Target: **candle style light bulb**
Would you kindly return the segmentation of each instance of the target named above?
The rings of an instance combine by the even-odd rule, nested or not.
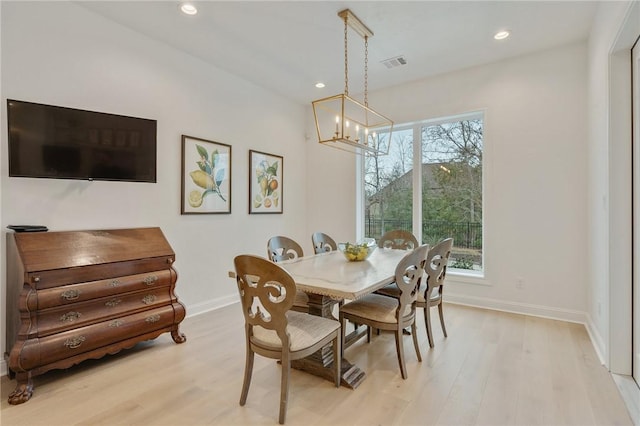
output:
[[[347,119],[345,122],[346,132],[346,138],[349,138],[349,129],[350,123]]]
[[[339,127],[340,117],[338,116],[337,115],[335,120],[336,122],[336,131],[335,131],[337,135],[339,132]]]
[[[360,125],[356,124],[355,131],[356,131],[355,140],[358,141],[359,139],[359,126]]]

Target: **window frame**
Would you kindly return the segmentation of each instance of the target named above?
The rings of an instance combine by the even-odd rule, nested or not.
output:
[[[415,173],[415,170],[421,170],[422,164],[422,128],[446,123],[466,120],[481,119],[483,132],[482,143],[482,218],[481,222],[482,232],[482,269],[478,271],[473,270],[460,269],[449,267],[448,273],[454,275],[462,282],[473,284],[487,285],[485,280],[487,268],[485,231],[486,227],[485,213],[486,187],[485,183],[486,175],[485,171],[486,157],[486,110],[477,110],[464,113],[421,120],[395,125],[394,131],[413,129],[413,142],[412,205],[412,230],[419,243],[422,244],[422,173]],[[356,155],[356,234],[358,238],[363,238],[365,234],[365,178],[365,155]]]

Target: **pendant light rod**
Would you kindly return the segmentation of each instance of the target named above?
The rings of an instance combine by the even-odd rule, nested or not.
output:
[[[370,38],[374,35],[372,31],[354,14],[348,9],[338,12],[338,16],[344,20],[345,20],[347,24],[363,38],[368,37]]]

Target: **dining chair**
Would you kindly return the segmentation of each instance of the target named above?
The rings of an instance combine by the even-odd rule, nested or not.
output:
[[[267,248],[268,258],[273,262],[277,262],[299,258],[305,256],[302,247],[294,240],[285,236],[274,236],[269,239],[267,243]],[[308,295],[304,292],[298,289],[292,309],[301,312],[308,312]]]
[[[412,233],[408,231],[399,229],[388,231],[382,235],[378,241],[378,248],[387,248],[403,250],[412,250],[418,247],[418,241]],[[392,282],[389,286],[398,289]],[[379,289],[374,293],[380,293]],[[378,330],[376,334],[380,334]]]
[[[337,250],[337,245],[335,241],[328,235],[324,233],[320,232],[316,232],[312,234],[312,246],[313,244],[315,254],[318,254]]]
[[[411,232],[404,230],[392,230],[385,233],[379,238],[378,243],[378,248],[390,248],[395,249],[410,250],[414,249],[418,246],[418,242],[415,236]]]
[[[265,357],[279,360],[282,368],[279,419],[280,424],[285,424],[289,387],[291,361],[307,357],[332,342],[335,377],[335,386],[339,388],[341,379],[341,327],[338,321],[291,310],[296,292],[296,285],[290,274],[278,265],[264,258],[251,255],[238,255],[234,260],[236,279],[245,321],[246,357],[244,378],[239,405],[245,406],[251,381],[255,353]]]
[[[453,245],[453,238],[448,238],[443,240],[434,246],[429,251],[425,265],[426,280],[422,280],[419,290],[416,305],[419,308],[423,308],[424,314],[426,331],[430,347],[434,347],[433,335],[431,325],[430,312],[430,308],[437,306],[438,308],[441,326],[444,337],[447,337],[447,333],[444,320],[442,299],[443,291],[443,287],[446,275],[447,265]],[[396,286],[392,285],[387,285],[375,293],[396,298],[399,297],[399,292]]]
[[[344,351],[345,320],[350,320],[355,323],[367,326],[367,342],[370,342],[372,328],[380,330],[394,331],[396,350],[401,373],[403,379],[407,379],[407,374],[404,354],[403,329],[410,326],[412,331],[414,345],[418,360],[422,361],[416,333],[415,317],[418,288],[423,278],[426,258],[430,247],[425,244],[407,253],[399,262],[395,270],[395,284],[398,288],[399,297],[395,298],[373,293],[355,301],[343,305],[339,312],[339,319],[342,326],[342,346]]]
[[[297,242],[290,238],[283,236],[274,236],[269,239],[267,243],[267,250],[269,259],[276,262],[293,259],[305,256],[302,247]]]

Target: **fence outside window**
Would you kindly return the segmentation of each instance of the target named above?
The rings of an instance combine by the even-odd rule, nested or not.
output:
[[[435,221],[424,221],[422,225],[422,242],[427,243],[434,244],[443,239],[453,237],[455,247],[469,249],[482,250],[482,223],[478,222],[457,222]],[[406,230],[412,233],[412,222],[407,220],[385,219],[375,219],[365,218],[365,236],[378,239],[385,232],[390,230],[399,229]]]

